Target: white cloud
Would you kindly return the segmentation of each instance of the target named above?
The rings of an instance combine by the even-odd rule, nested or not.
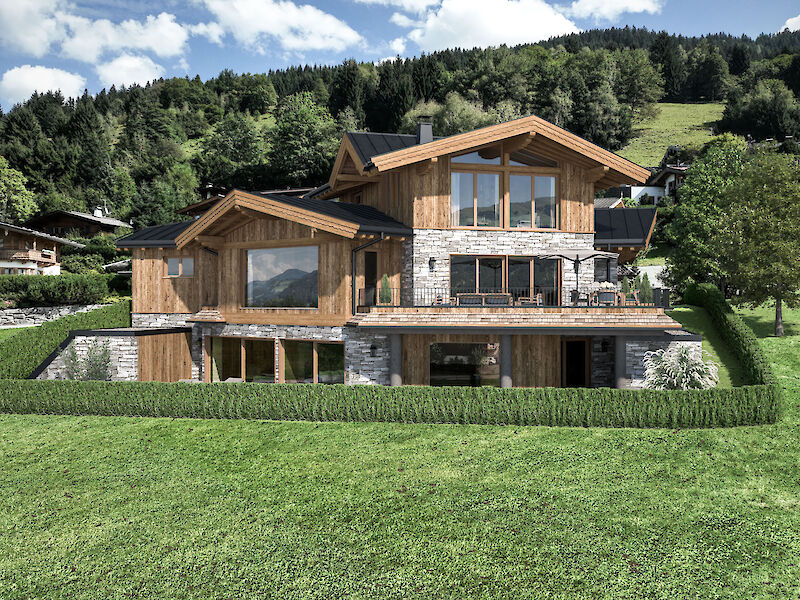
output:
[[[401,27],[408,28],[419,25],[419,23],[413,20],[406,15],[401,13],[395,12],[390,18],[390,22],[391,22]]]
[[[406,47],[406,43],[404,38],[400,37],[395,39],[391,41],[389,45],[392,50],[396,55],[400,55],[404,53]]]
[[[68,6],[64,0],[1,0],[0,5],[0,44],[36,57],[42,57],[48,52],[52,44],[63,37],[63,27],[56,15]]]
[[[797,31],[800,30],[800,14],[798,16],[788,19],[785,23],[781,30]]]
[[[430,7],[439,4],[439,0],[356,0],[356,2],[366,4],[377,4],[387,6],[397,7],[407,12],[420,14],[424,12]]]
[[[276,45],[282,50],[297,51],[329,50],[340,51],[362,42],[361,36],[343,21],[309,4],[299,5],[287,0],[201,0],[206,8],[214,15],[217,25],[243,45],[261,53]]]
[[[143,85],[148,82],[160,78],[164,73],[164,68],[147,57],[128,54],[123,54],[115,59],[105,63],[97,65],[96,70],[98,77],[104,86],[118,85],[128,86],[135,83]]]
[[[184,26],[176,22],[174,15],[162,12],[158,16],[148,15],[144,21],[128,20],[116,24],[106,19],[93,20],[73,15],[64,15],[62,19],[69,32],[61,45],[62,53],[65,57],[92,63],[96,63],[105,53],[123,50],[131,50],[151,52],[160,57],[175,57],[185,53],[189,32]]]
[[[43,92],[60,90],[65,97],[80,97],[86,86],[86,81],[84,77],[64,70],[39,66],[24,65],[7,70],[0,80],[0,97],[9,105],[24,101],[35,91]]]
[[[578,18],[615,21],[624,13],[647,13],[654,14],[660,12],[665,0],[574,0],[571,5],[560,8],[564,13],[574,18]]]
[[[512,45],[524,43],[532,43],[555,36],[578,32],[578,28],[569,19],[542,0],[444,0],[439,8],[428,13],[420,25],[409,32],[409,39],[417,43],[424,52],[454,47],[467,48],[493,46],[504,44]]]
[[[212,22],[210,23],[201,23],[194,25],[190,25],[189,29],[192,34],[199,37],[203,37],[216,44],[222,47],[225,33],[224,29],[217,23]]]

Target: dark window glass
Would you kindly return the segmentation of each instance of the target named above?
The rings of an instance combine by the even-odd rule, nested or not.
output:
[[[181,272],[181,276],[186,277],[193,277],[194,273],[194,261],[192,257],[189,257],[181,259],[182,267]]]
[[[474,177],[472,173],[459,173],[455,172],[451,174],[451,226],[470,226],[474,225],[474,216],[473,212],[474,200]]]
[[[318,246],[300,246],[302,247],[247,250],[247,307],[307,307],[316,308],[318,304]]]
[[[344,384],[344,344],[339,344],[317,343],[318,359],[318,379],[319,383],[330,384]]]
[[[479,285],[479,291],[482,293],[502,292],[502,282],[503,260],[500,258],[480,258],[478,261]]]
[[[180,258],[167,258],[167,275],[171,277],[175,277],[179,276],[180,272]]]
[[[212,355],[211,366],[211,382],[223,382],[230,378],[241,379],[241,340],[238,338],[230,338],[214,337],[211,341],[211,351]]]
[[[531,293],[530,287],[530,259],[524,258],[509,258],[508,271],[508,292],[512,294],[515,299],[522,297],[530,297]]]
[[[450,273],[451,295],[454,296],[460,293],[471,293],[475,292],[477,287],[475,257],[463,256],[452,256],[450,262]]]
[[[313,342],[285,340],[284,345],[285,356],[284,365],[284,377],[286,383],[313,383]]]
[[[555,177],[549,177],[535,176],[535,227],[540,228],[554,228],[557,226],[556,221],[556,182]]]
[[[533,226],[532,215],[532,177],[521,175],[510,175],[509,181],[510,227],[518,227],[529,228]]]
[[[452,163],[467,164],[476,164],[497,165],[501,165],[501,158],[499,148],[495,147],[496,148],[486,148],[481,150],[452,157],[451,160]]]
[[[500,223],[500,174],[478,173],[477,178],[477,225],[483,227],[499,227]]]
[[[245,339],[245,380],[250,382],[275,383],[275,345],[273,340],[261,340]]]
[[[535,259],[534,264],[534,293],[542,293],[544,304],[549,306],[560,305],[560,300],[558,297],[558,267],[559,261],[556,259]]]
[[[499,386],[499,344],[463,343],[430,344],[430,386]]]

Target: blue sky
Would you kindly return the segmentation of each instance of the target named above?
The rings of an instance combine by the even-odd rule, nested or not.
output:
[[[796,0],[733,1],[723,0],[161,0],[0,0],[0,104],[6,110],[35,90],[60,89],[67,95],[77,95],[86,87],[92,94],[113,84],[143,83],[158,76],[214,76],[224,67],[240,72],[261,72],[294,64],[336,63],[347,57],[376,61],[393,55],[414,56],[426,51],[455,46],[468,47],[535,42],[554,35],[596,27],[634,25],[690,35],[720,32],[751,35],[800,28],[800,3]]]

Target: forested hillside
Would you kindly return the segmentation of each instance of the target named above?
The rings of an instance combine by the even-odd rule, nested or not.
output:
[[[800,113],[795,96],[800,93],[800,33],[787,32],[750,39],[719,35],[690,39],[639,29],[592,30],[534,45],[466,50],[456,49],[375,64],[350,60],[336,66],[297,67],[260,74],[239,74],[226,70],[210,80],[174,78],[67,100],[57,93],[35,94],[30,100],[9,110],[0,120],[0,159],[0,220],[22,221],[33,213],[59,208],[86,210],[104,203],[116,216],[140,226],[173,220],[175,209],[196,200],[203,184],[262,189],[318,184],[325,180],[343,130],[413,131],[418,115],[433,115],[436,134],[446,135],[534,113],[614,151],[628,144],[641,120],[656,115],[656,102],[728,101],[719,127],[758,138],[800,134]],[[21,171],[33,196],[8,191],[18,184]]]

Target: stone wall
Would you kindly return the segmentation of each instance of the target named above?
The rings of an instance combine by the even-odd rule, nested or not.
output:
[[[591,380],[590,384],[592,388],[605,387],[615,387],[615,341],[613,337],[608,336],[604,337],[591,337]]]
[[[698,336],[685,331],[681,330],[672,332],[665,337],[651,339],[643,338],[628,338],[625,343],[625,353],[626,361],[625,378],[630,381],[630,387],[637,388],[643,387],[645,370],[644,361],[646,353],[661,350],[665,350],[675,346],[687,346],[695,357],[702,357],[702,343]]]
[[[130,335],[124,336],[76,336],[52,363],[39,375],[37,379],[66,379],[66,372],[67,362],[72,353],[79,359],[85,359],[90,348],[94,345],[105,345],[109,347],[111,355],[111,381],[135,381],[138,377],[138,338]]]
[[[91,311],[102,307],[103,305],[96,304],[94,305],[68,305],[48,307],[35,307],[6,309],[0,310],[0,327],[31,327],[69,315]]]
[[[404,289],[448,289],[450,276],[450,254],[532,256],[568,250],[593,250],[594,234],[553,232],[457,230],[415,229],[413,238],[405,243],[403,248],[402,283]],[[570,291],[576,288],[574,268],[571,262],[563,261],[562,303],[569,304]],[[578,287],[583,293],[592,289],[595,278],[595,270],[592,262],[585,262],[580,266]],[[429,262],[431,257],[435,258],[434,270],[430,269]]]
[[[191,351],[192,361],[192,380],[202,380],[202,340],[200,328],[193,323],[187,321],[192,315],[192,313],[131,313],[132,328],[155,328],[178,327],[192,327],[192,333]]]

